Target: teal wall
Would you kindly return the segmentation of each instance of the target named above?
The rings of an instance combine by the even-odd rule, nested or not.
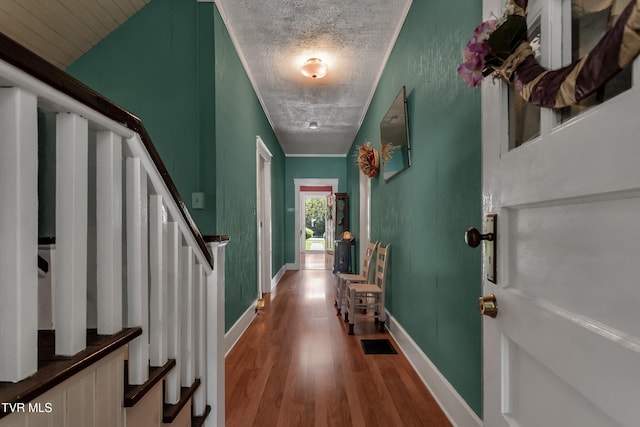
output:
[[[179,0],[155,0],[71,66],[68,72],[140,117],[186,202],[194,190],[206,192],[206,210],[190,211],[204,234],[230,234],[226,262],[226,325],[227,331],[257,298],[257,256],[255,140],[260,135],[274,156],[272,163],[273,272],[294,260],[294,178],[339,178],[340,190],[350,193],[350,228],[358,231],[358,171],[352,155],[361,142],[370,139],[379,150],[379,122],[402,85],[407,86],[413,166],[387,183],[379,177],[372,179],[372,239],[392,244],[391,265],[387,304],[391,313],[477,414],[481,414],[481,322],[475,305],[481,290],[480,251],[466,248],[461,235],[468,226],[480,224],[480,93],[465,86],[455,71],[471,31],[481,19],[481,5],[477,2],[415,1],[384,72],[351,152],[346,157],[330,158],[284,157],[214,4]]]
[[[481,2],[436,0],[430,2],[414,1],[348,158],[362,141],[369,140],[380,150],[379,122],[404,84],[407,88],[412,154],[412,167],[385,183],[380,175],[372,180],[372,239],[392,244],[387,309],[477,414],[482,413],[481,321],[476,306],[481,290],[481,253],[464,245],[463,234],[466,228],[481,222],[481,173],[480,92],[466,87],[455,71],[461,58],[461,51],[481,17]],[[348,164],[348,182],[351,199],[351,218],[357,222],[358,168],[351,160]]]
[[[174,0],[154,0],[74,63],[67,69],[69,73],[142,119],[143,123],[185,202],[190,205],[192,192],[205,191],[206,210],[191,210],[192,215],[205,234],[215,232],[215,195],[209,182],[203,181],[207,168],[214,164],[213,153],[202,148],[213,143],[214,122],[213,49],[211,14],[212,5]]]
[[[272,241],[273,275],[277,272],[284,263],[283,239],[284,233],[284,178],[285,160],[276,138],[245,72],[222,20],[216,8],[215,22],[216,134],[216,155],[218,159],[216,167],[217,201],[216,212],[218,229],[231,236],[231,241],[226,250],[226,326],[228,330],[257,298],[257,270],[256,163],[256,134],[260,136],[274,157],[272,161]]]
[[[346,167],[347,161],[345,157],[287,157],[285,163],[285,201],[286,205],[284,243],[285,241],[285,263],[293,263],[295,260],[295,239],[297,235],[295,228],[295,188],[294,179],[338,179],[338,192],[347,192],[347,184]]]
[[[258,296],[257,279],[256,173],[256,136],[260,135],[273,155],[272,165],[273,271],[277,272],[284,263],[284,156],[242,66],[214,4],[179,0],[154,0],[68,68],[69,73],[139,117],[143,123],[184,200],[190,205],[192,191],[205,191],[206,210],[189,210],[203,234],[227,234],[231,236],[226,255],[226,325],[227,331]]]

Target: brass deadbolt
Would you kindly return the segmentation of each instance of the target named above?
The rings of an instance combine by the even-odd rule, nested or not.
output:
[[[494,294],[491,294],[486,296],[480,297],[478,303],[479,309],[481,314],[494,318],[498,315],[498,306],[496,298]]]

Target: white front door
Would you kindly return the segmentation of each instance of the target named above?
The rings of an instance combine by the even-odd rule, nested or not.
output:
[[[486,79],[482,85],[483,131],[483,214],[497,214],[497,283],[483,279],[483,294],[495,294],[498,306],[497,318],[483,317],[484,425],[488,427],[577,427],[640,426],[640,183],[640,103],[639,64],[636,60],[633,71],[635,84],[627,91],[560,124],[557,112],[545,108],[540,111],[539,135],[517,148],[509,147],[506,85]],[[550,20],[561,1],[542,1],[543,63],[553,63],[554,47],[561,46],[561,40],[552,40],[552,35],[563,33]],[[485,17],[500,12],[502,1],[485,0]],[[484,277],[488,271],[485,261]]]

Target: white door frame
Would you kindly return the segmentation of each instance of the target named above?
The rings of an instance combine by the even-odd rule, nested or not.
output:
[[[301,192],[300,209],[300,213],[301,229],[307,228],[303,225],[304,221],[303,218],[305,218],[306,208],[306,200],[311,198],[314,199],[324,199],[326,204],[326,197],[331,194],[328,192]],[[300,251],[305,253],[307,248],[303,249],[303,243],[306,239],[306,235],[304,233],[300,233]],[[319,251],[309,251],[312,252],[321,252]]]
[[[262,140],[260,136],[256,136],[256,178],[257,194],[256,198],[257,214],[257,249],[258,257],[258,298],[262,298],[262,293],[266,293],[271,292],[272,286],[272,252],[271,248],[272,244],[271,197],[271,165],[272,155]]]
[[[359,251],[359,264],[361,265],[366,253],[367,244],[370,240],[370,223],[371,201],[371,179],[369,178],[361,172],[359,172]],[[360,272],[360,274],[364,274],[364,272]]]
[[[289,269],[300,270],[300,232],[302,231],[300,222],[301,210],[301,203],[304,199],[300,197],[300,188],[303,186],[332,186],[332,193],[338,192],[338,187],[339,179],[323,178],[310,179],[294,178],[295,192],[295,222],[294,231],[295,253],[295,259],[293,265],[289,265]]]

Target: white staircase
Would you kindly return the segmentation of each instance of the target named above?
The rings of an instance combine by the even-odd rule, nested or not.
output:
[[[224,425],[224,310],[224,275],[217,272],[228,237],[221,236],[208,243],[198,231],[140,120],[0,34],[0,403],[0,426],[81,425],[85,426]],[[45,141],[55,146],[55,188],[55,206],[46,207],[55,212],[55,244],[39,248],[48,263],[47,271],[38,270],[38,121],[39,111],[55,115],[55,141]],[[48,362],[41,357],[48,352],[47,337],[54,342]]]

